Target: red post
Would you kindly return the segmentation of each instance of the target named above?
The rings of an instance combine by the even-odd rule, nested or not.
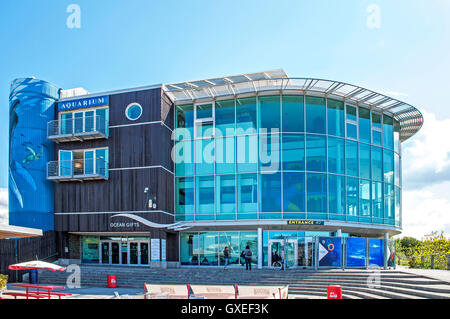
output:
[[[331,286],[327,286],[327,299],[342,299],[342,287],[337,285],[329,285]]]

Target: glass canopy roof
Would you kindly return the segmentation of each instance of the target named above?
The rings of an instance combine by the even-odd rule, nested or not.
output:
[[[175,105],[186,104],[230,96],[236,97],[240,95],[270,91],[287,94],[291,91],[296,91],[302,94],[317,94],[341,99],[349,103],[361,106],[392,115],[400,124],[400,140],[404,141],[419,131],[423,123],[423,117],[419,110],[411,105],[388,96],[354,85],[342,82],[329,80],[308,78],[291,78],[287,76],[283,69],[218,78],[162,85],[163,89]]]

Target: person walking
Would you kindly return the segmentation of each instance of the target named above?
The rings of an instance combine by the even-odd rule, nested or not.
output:
[[[251,249],[250,251],[249,245],[247,245],[243,252],[246,268],[246,270],[251,270],[252,254]]]
[[[229,253],[228,248],[226,245],[223,252],[225,265],[224,264],[225,269],[228,265],[229,261]]]

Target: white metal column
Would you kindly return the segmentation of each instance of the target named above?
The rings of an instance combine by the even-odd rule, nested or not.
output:
[[[263,263],[263,232],[261,227],[259,227],[258,230],[258,255],[257,259],[258,265],[258,269],[262,269]]]

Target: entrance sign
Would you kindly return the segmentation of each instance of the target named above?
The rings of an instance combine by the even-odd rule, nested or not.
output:
[[[289,225],[324,225],[324,221],[320,221],[306,220],[288,220],[287,223]]]
[[[160,261],[160,239],[153,239],[155,238],[151,239],[151,261]]]
[[[319,267],[341,267],[341,237],[319,237],[319,246],[318,251]]]

